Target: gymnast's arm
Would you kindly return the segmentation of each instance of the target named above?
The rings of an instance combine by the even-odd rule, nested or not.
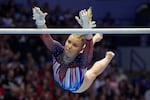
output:
[[[93,40],[93,35],[91,34],[88,34],[84,35],[86,42],[85,47],[82,54],[80,55],[82,55],[81,58],[81,66],[82,68],[86,68],[88,66],[91,61],[93,54],[93,44],[94,44],[93,42],[95,42],[96,38],[94,38],[94,41]],[[91,28],[96,27],[95,21],[92,21],[92,10],[90,7],[88,10],[84,10],[86,9],[80,11],[79,13],[79,17],[77,16],[75,16],[75,18],[82,28]]]
[[[46,21],[45,18],[47,14],[48,13],[43,13],[40,9],[39,7],[35,7],[31,10],[33,10],[33,20],[35,20],[35,22],[38,28],[47,28],[46,23],[45,25]],[[51,35],[49,34],[41,34],[40,37],[48,49],[53,52],[54,51],[58,51],[54,49],[58,49],[58,48],[63,46],[60,44],[60,43],[53,39]]]
[[[50,34],[40,34],[40,37],[48,49],[51,50],[54,46],[56,43],[56,41],[54,40]],[[46,24],[42,25],[37,25],[38,28],[47,28]]]
[[[86,42],[85,47],[81,58],[82,64],[83,69],[84,68],[89,66],[90,63],[93,56],[93,44],[92,37],[93,37],[91,34],[90,38],[86,39]]]
[[[96,33],[93,37],[92,39],[92,35],[88,35],[88,39],[86,39],[86,46],[83,53],[83,58],[81,59],[86,60],[81,62],[85,62],[84,65],[84,66],[88,66],[88,63],[89,65],[92,59],[93,53],[94,44],[97,42],[101,41],[103,37],[103,34]],[[87,36],[86,35],[86,37],[87,37]]]

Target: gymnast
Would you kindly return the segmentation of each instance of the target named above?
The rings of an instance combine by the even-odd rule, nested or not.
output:
[[[64,46],[63,46],[57,41],[52,38],[50,34],[41,34],[40,37],[48,49],[51,51],[53,59],[53,73],[55,81],[64,89],[70,91],[74,93],[81,93],[87,90],[91,85],[98,75],[100,75],[108,65],[111,61],[115,54],[111,51],[107,51],[105,57],[101,60],[97,61],[89,68],[93,53],[93,47],[95,43],[100,41],[103,37],[103,35],[98,33],[93,36],[92,34],[71,34],[66,41]],[[81,10],[79,13],[79,18],[77,15],[75,18],[82,28],[91,28],[96,27],[95,21],[92,21],[92,11],[90,7],[88,10]],[[39,7],[34,7],[33,10],[33,20],[35,20],[35,22],[38,28],[47,28],[47,27],[45,23],[45,18],[47,14],[42,12]]]

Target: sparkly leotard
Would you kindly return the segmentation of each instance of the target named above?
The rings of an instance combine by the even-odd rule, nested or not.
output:
[[[84,79],[84,75],[87,70],[87,68],[92,57],[93,45],[92,40],[87,40],[86,46],[83,53],[79,54],[74,61],[66,65],[63,62],[62,57],[63,59],[64,48],[60,43],[54,40],[53,41],[50,35],[46,35],[42,34],[41,37],[43,41],[50,50],[52,54],[53,60],[53,70],[54,78],[59,85],[63,88],[65,89],[73,92],[78,90],[82,84]],[[61,76],[60,73],[60,69],[61,71],[63,67],[63,69],[67,68],[64,76]]]

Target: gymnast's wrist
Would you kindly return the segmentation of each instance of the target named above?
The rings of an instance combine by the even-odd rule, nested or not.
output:
[[[36,20],[36,24],[37,26],[41,26],[45,25],[46,22],[45,19],[43,20]]]
[[[82,28],[86,29],[90,29],[91,28],[90,25],[83,25]]]
[[[89,34],[85,35],[85,37],[87,40],[91,40],[93,37],[93,35],[92,34]]]

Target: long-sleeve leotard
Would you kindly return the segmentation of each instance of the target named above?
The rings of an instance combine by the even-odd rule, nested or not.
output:
[[[87,40],[85,49],[84,49],[83,53],[79,54],[73,62],[73,63],[67,66],[64,65],[63,60],[58,59],[63,55],[64,50],[64,46],[63,46],[57,41],[52,39],[54,38],[50,37],[52,36],[47,34],[44,34],[40,35],[40,36],[42,40],[46,46],[51,52],[53,57],[53,70],[54,78],[59,85],[65,89],[74,92],[72,91],[77,91],[80,87],[83,82],[84,78],[84,74],[87,70],[87,66],[88,67],[90,62],[92,58],[93,50],[93,45],[92,40]],[[67,67],[67,69],[66,73],[64,77],[60,76],[59,71],[60,71],[60,66]]]

